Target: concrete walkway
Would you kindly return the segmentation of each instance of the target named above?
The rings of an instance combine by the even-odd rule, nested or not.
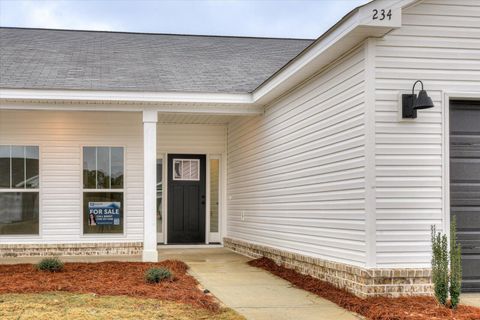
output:
[[[480,308],[480,293],[462,293],[460,296],[460,303],[466,305],[468,305]]]
[[[329,301],[321,298],[306,291],[295,288],[288,282],[260,269],[251,267],[245,263],[250,259],[223,248],[203,249],[159,249],[159,258],[164,259],[178,259],[184,261],[191,267],[190,272],[200,283],[225,304],[243,315],[248,319],[257,320],[264,320],[268,319],[277,320],[289,319],[304,320],[313,319],[317,320],[326,319],[343,320],[352,319],[360,319],[360,317],[349,312]]]

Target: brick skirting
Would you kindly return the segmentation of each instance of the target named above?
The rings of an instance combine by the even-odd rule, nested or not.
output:
[[[79,243],[57,244],[0,244],[0,258],[25,257],[59,256],[93,256],[116,255],[141,255],[143,248],[143,242],[126,242],[124,243]]]
[[[265,257],[272,259],[278,264],[295,270],[303,274],[307,274],[330,283],[363,298],[375,296],[389,296],[393,297],[413,295],[432,295],[431,273],[431,269],[410,269],[406,268],[384,269],[368,269],[356,266],[324,260],[256,244],[230,238],[224,238],[224,246],[244,255],[256,258]]]

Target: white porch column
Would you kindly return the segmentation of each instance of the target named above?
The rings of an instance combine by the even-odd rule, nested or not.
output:
[[[144,245],[142,259],[145,262],[158,262],[157,242],[156,219],[156,159],[157,155],[156,140],[156,129],[158,118],[156,111],[147,110],[143,112],[144,140],[144,242],[143,240]]]

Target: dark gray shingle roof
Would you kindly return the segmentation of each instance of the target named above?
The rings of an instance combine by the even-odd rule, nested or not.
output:
[[[128,33],[9,28],[0,28],[0,87],[7,88],[115,90],[171,92],[175,91],[240,93],[251,92],[264,81],[310,44],[311,40],[179,35]]]

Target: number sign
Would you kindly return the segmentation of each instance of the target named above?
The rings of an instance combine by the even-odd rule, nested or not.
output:
[[[392,11],[390,8],[387,12],[385,9],[372,9],[373,13],[372,20],[378,20],[382,21],[386,19],[389,20],[393,19],[392,18]]]

